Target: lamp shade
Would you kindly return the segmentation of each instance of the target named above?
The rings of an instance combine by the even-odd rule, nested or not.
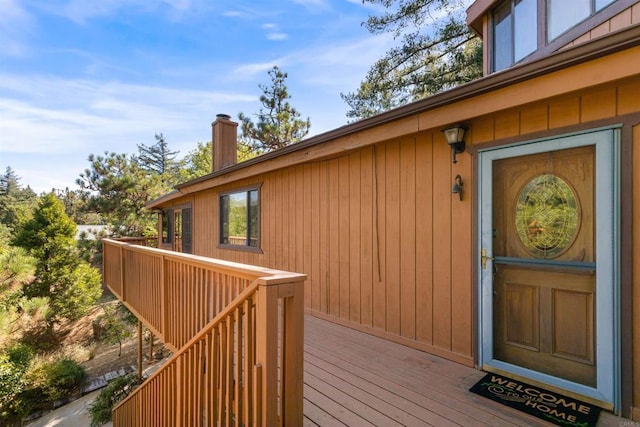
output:
[[[443,130],[444,135],[446,140],[449,145],[453,145],[459,143],[463,140],[465,129],[461,127],[454,127]]]

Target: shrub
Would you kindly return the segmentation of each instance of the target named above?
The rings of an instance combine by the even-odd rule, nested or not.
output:
[[[99,394],[94,401],[89,407],[89,413],[91,417],[91,427],[98,427],[112,420],[112,409],[130,393],[138,383],[137,375],[133,374],[129,374],[115,379],[108,384]]]
[[[47,409],[51,407],[55,401],[73,396],[80,392],[86,383],[87,378],[87,374],[83,367],[73,360],[65,356],[52,361],[41,360],[36,361],[26,374],[26,382],[28,385],[23,393],[24,403],[27,407],[31,407],[35,410],[42,409]]]

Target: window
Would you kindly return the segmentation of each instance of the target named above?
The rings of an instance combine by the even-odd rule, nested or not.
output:
[[[173,211],[170,209],[165,209],[161,211],[161,216],[162,232],[161,239],[162,243],[172,243],[172,233],[173,235],[172,225]]]
[[[567,30],[589,17],[613,2],[615,0],[548,0],[547,11],[548,15],[547,26],[547,40],[551,41]]]
[[[498,71],[506,68],[516,63],[537,50],[537,0],[508,0],[496,8],[493,13],[493,71]]]
[[[616,3],[616,0],[504,0],[495,7],[491,13],[491,71],[496,72],[509,67],[527,58],[539,58],[543,55],[551,53],[581,35],[583,31],[576,28],[599,24],[623,10],[625,6],[623,2],[618,2],[616,7],[606,7]],[[594,19],[589,24],[579,25],[592,18]],[[576,29],[576,34],[571,33],[570,29]],[[595,14],[600,14],[596,19]]]
[[[259,248],[259,190],[255,187],[247,190],[223,194],[220,197],[220,244],[233,246]]]

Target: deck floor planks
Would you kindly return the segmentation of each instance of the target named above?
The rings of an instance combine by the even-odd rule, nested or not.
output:
[[[335,375],[340,375],[340,370],[351,372],[378,387],[385,388],[400,397],[455,425],[528,426],[549,426],[546,422],[475,395],[467,391],[469,387],[483,376],[482,372],[400,345],[388,341],[315,318],[307,315],[305,327],[305,352],[310,362],[315,357],[323,360],[330,365],[334,365],[338,371]],[[427,419],[422,419],[426,425],[431,424]]]
[[[364,378],[357,376],[357,369],[348,371],[314,356],[308,352],[306,360],[306,371],[310,370],[309,366],[313,364],[326,367],[344,380],[337,379],[339,384],[343,384],[348,381],[347,386],[342,386],[349,390],[358,389],[362,391],[360,395],[364,397],[368,394],[372,395],[373,404],[380,410],[384,410],[387,415],[404,425],[432,425],[436,426],[451,425],[459,425],[415,403],[398,393],[405,393],[409,390],[394,390],[393,386],[385,388],[380,385],[384,382],[380,377],[376,383],[371,382]],[[368,388],[368,392],[363,389]]]
[[[345,426],[345,424],[341,422],[337,419],[320,408],[311,401],[305,398],[303,404],[303,409],[304,417],[303,421],[305,426],[311,427],[316,426],[325,426],[329,427],[338,426]]]
[[[317,406],[322,409],[336,419],[348,426],[374,426],[374,424],[348,409],[340,402],[338,402],[324,393],[305,383],[303,392],[306,399],[310,400]]]
[[[344,387],[345,383],[336,381],[332,378],[330,382],[311,374],[309,370],[305,372],[304,382],[331,399],[337,402],[347,410],[378,426],[382,425],[392,427],[398,427],[402,425],[372,406],[368,405],[366,399],[361,400],[359,395],[350,394],[348,389]],[[369,403],[374,399],[369,398]]]

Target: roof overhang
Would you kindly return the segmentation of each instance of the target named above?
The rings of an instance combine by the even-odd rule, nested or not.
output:
[[[481,38],[483,38],[483,18],[493,6],[501,0],[476,0],[467,10],[467,25]]]
[[[338,154],[346,150],[373,144],[378,141],[364,141],[355,134],[364,132],[385,124],[406,120],[413,116],[429,117],[435,115],[435,111],[460,103],[485,96],[499,90],[530,80],[632,48],[640,46],[640,23],[585,44],[561,51],[537,61],[523,64],[485,77],[453,89],[359,121],[313,137],[300,142],[178,185],[175,191],[148,203],[147,208],[157,208],[168,202],[192,193],[212,188],[240,179],[317,159],[309,157],[310,149],[319,145],[341,138],[347,138],[350,142],[334,153],[328,151],[321,153],[325,157]],[[610,70],[614,79],[640,74],[640,65],[636,62],[623,69]],[[269,162],[282,158],[287,159],[270,167],[264,166]],[[454,117],[449,119],[448,124],[459,119]]]

